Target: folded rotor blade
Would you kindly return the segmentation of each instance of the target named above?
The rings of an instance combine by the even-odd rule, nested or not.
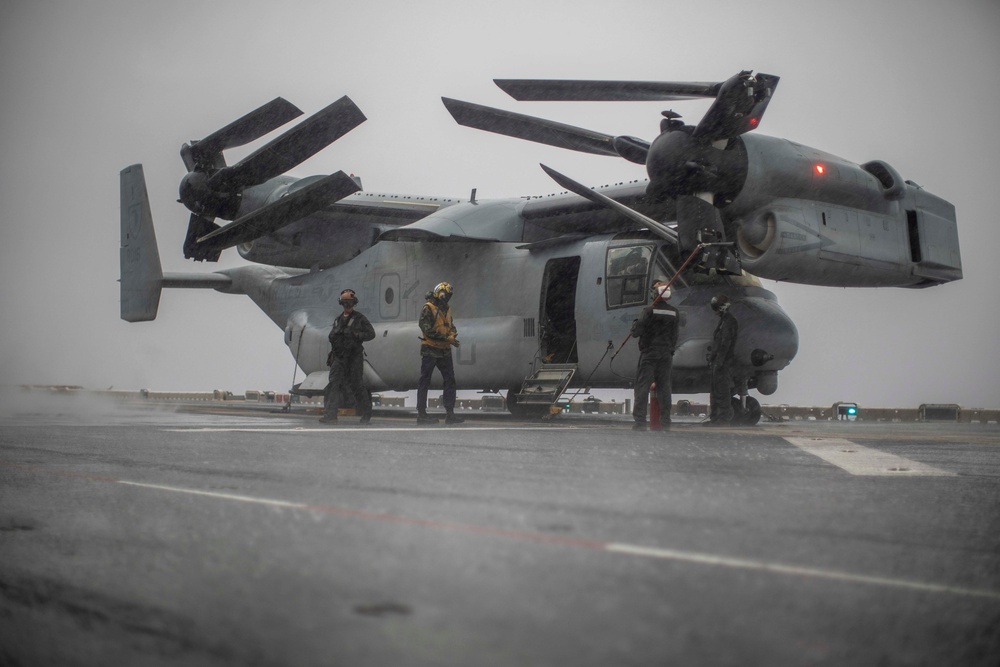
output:
[[[752,75],[750,71],[743,71],[722,83],[715,101],[698,124],[694,132],[695,137],[711,140],[727,139],[756,129],[776,87],[780,77],[766,74]]]
[[[199,246],[221,250],[245,242],[255,239],[275,231],[331,204],[361,189],[353,179],[341,170],[234,221],[219,229],[197,239]]]
[[[205,159],[211,160],[216,155],[227,149],[247,144],[265,135],[304,113],[285,99],[278,97],[264,105],[222,128],[182,149],[181,155],[189,172],[195,170],[197,163]]]
[[[695,136],[711,140],[730,138],[752,130],[757,127],[780,77],[766,74],[753,75],[751,71],[743,71],[724,82],[679,82],[583,80],[495,79],[495,83],[513,98],[522,101],[660,101],[715,97],[715,101],[695,130]]]
[[[220,229],[220,226],[212,221],[197,214],[191,214],[183,248],[184,258],[205,261],[215,262],[219,260],[221,253],[221,248],[207,248],[198,244],[199,238]]]
[[[615,149],[613,136],[543,119],[443,97],[443,102],[450,113],[460,125],[544,144],[599,155],[620,156]]]
[[[627,160],[636,164],[645,165],[647,161],[650,143],[644,140],[630,136],[621,135],[614,138],[612,143],[617,153]]]
[[[223,169],[211,176],[208,186],[215,190],[237,190],[261,183],[285,172],[309,158],[366,120],[365,116],[349,97],[345,96],[262,147],[235,165]]]
[[[675,82],[584,80],[504,79],[494,79],[495,83],[510,96],[520,101],[656,101],[681,100],[716,96],[720,83],[690,82]]]
[[[249,143],[280,127],[303,113],[300,109],[283,98],[278,97],[199,141],[198,147],[206,151],[217,152]]]
[[[627,206],[583,185],[576,181],[542,164],[542,169],[558,184],[570,191],[595,203],[601,204],[617,212],[627,218],[648,229],[664,239],[676,245],[678,241],[677,233],[672,229]]]

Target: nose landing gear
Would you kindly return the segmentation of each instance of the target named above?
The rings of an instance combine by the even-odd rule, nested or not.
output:
[[[732,425],[750,426],[755,425],[760,421],[762,414],[760,403],[757,399],[751,396],[745,396],[743,398],[735,395],[732,399],[733,415]]]

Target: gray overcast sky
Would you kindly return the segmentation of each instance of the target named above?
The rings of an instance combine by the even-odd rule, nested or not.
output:
[[[621,160],[579,154],[470,130],[456,125],[439,101],[442,95],[516,110],[609,133],[654,138],[664,103],[515,103],[492,84],[494,76],[713,81],[749,68],[783,77],[759,131],[810,145],[857,162],[880,159],[957,206],[965,280],[929,290],[820,288],[765,282],[800,328],[801,350],[766,403],[825,404],[851,399],[873,407],[942,402],[1000,408],[1000,318],[996,288],[1000,227],[994,214],[1000,137],[995,120],[1000,100],[1000,6],[994,0],[920,1],[697,1],[646,0],[339,2],[77,0],[16,0],[5,5],[0,23],[0,306],[0,383],[71,383],[93,388],[224,389],[288,389],[294,365],[280,333],[247,298],[197,291],[165,290],[156,322],[130,325],[118,319],[118,170],[143,162],[165,271],[210,270],[184,260],[180,251],[189,214],[175,199],[184,168],[177,152],[181,143],[207,134],[280,94],[309,114],[348,93],[370,120],[292,172],[301,176],[341,169],[361,175],[368,191],[464,196],[475,186],[481,198],[541,194],[557,190],[537,166],[542,161],[592,186],[644,176],[643,168]],[[692,122],[703,114],[707,101],[672,103]],[[244,262],[234,251],[226,251],[220,268]]]

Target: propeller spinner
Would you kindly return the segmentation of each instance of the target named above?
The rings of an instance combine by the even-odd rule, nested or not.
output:
[[[252,142],[302,114],[298,108],[279,97],[199,141],[193,141],[181,147],[181,157],[188,171],[180,183],[179,200],[192,212],[184,245],[184,256],[199,261],[217,261],[223,249],[276,230],[358,190],[356,183],[342,172],[338,172],[246,215],[223,227],[214,222],[215,218],[234,221],[239,211],[243,191],[280,175],[317,153],[367,119],[349,97],[344,96],[232,166],[227,166],[222,154],[223,150]]]
[[[533,117],[444,98],[445,105],[460,124],[497,133],[588,153],[619,156],[646,166],[650,181],[646,194],[657,200],[676,199],[679,243],[681,251],[690,251],[702,241],[724,242],[726,237],[718,207],[733,199],[739,192],[746,178],[746,159],[734,138],[757,128],[779,80],[778,76],[742,71],[725,81],[715,83],[497,79],[494,83],[517,100],[550,101],[655,101],[714,98],[714,102],[696,126],[686,125],[674,111],[664,111],[659,135],[651,144],[634,137],[609,135]],[[731,250],[716,245],[714,252],[704,254],[703,267],[739,272],[738,260]]]

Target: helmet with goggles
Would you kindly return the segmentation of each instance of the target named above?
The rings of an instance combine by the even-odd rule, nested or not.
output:
[[[358,299],[354,290],[350,289],[344,289],[340,294],[338,303],[343,307],[354,306],[358,304]]]
[[[727,295],[717,295],[712,298],[711,302],[711,306],[714,311],[721,314],[727,312],[731,305],[731,301]]]
[[[441,282],[436,285],[432,291],[432,296],[436,299],[444,303],[448,302],[453,294],[453,287],[447,282]]]

